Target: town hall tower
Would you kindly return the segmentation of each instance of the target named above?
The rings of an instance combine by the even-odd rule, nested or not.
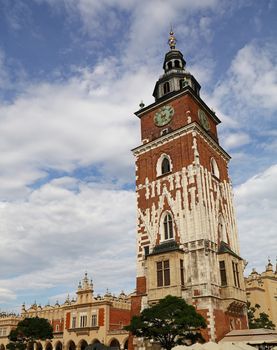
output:
[[[228,174],[228,164],[230,157],[219,144],[217,126],[220,122],[215,112],[209,108],[200,96],[200,85],[194,77],[186,68],[186,62],[181,52],[176,49],[176,40],[171,30],[169,40],[170,51],[166,53],[163,66],[164,73],[156,83],[153,94],[155,102],[149,106],[140,105],[141,109],[135,113],[141,123],[141,136],[142,144],[133,150],[136,162],[137,228],[137,282],[136,293],[132,301],[132,313],[137,314],[143,309],[169,294],[183,298],[192,305],[206,318],[208,326],[205,337],[212,340],[220,340],[229,330],[247,328],[246,303],[243,275],[244,263],[240,256],[231,184]]]

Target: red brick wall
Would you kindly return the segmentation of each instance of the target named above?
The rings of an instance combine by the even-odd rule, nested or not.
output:
[[[62,332],[63,330],[64,323],[63,319],[56,319],[52,321],[53,332]],[[58,325],[58,330],[57,328]],[[70,316],[70,313],[69,314]]]
[[[143,297],[135,295],[137,296],[132,296],[131,299],[131,317],[135,315],[139,315],[141,310],[141,300],[142,298]]]
[[[141,301],[142,297],[137,295],[131,297],[131,317],[136,316],[134,315],[139,315],[141,310]],[[129,332],[128,349],[129,350],[134,350],[133,341],[134,338],[132,334],[130,333]]]
[[[68,329],[70,328],[70,312],[68,312],[67,311],[66,316],[65,328]]]
[[[214,314],[216,329],[215,328],[216,334],[216,338],[218,341],[224,337],[230,330],[229,319],[225,313],[221,310],[214,310]]]
[[[198,116],[198,108],[204,109],[189,94],[177,97],[169,102],[166,101],[163,105],[167,105],[170,104],[174,109],[174,115],[170,123],[165,126],[161,127],[156,126],[154,122],[153,122],[155,114],[161,107],[161,105],[157,107],[151,111],[141,116],[141,136],[142,140],[145,139],[153,140],[160,136],[160,131],[165,128],[171,128],[173,131],[187,125],[187,111],[190,111],[191,121],[196,122],[200,124]],[[210,132],[213,137],[217,140],[217,135],[216,124],[208,113],[206,112],[210,125]]]
[[[204,317],[207,323],[207,328],[203,329],[201,329],[201,334],[205,340],[205,341],[209,341],[210,337],[209,335],[209,331],[208,324],[209,326],[208,317],[208,309],[204,309],[200,310],[197,309],[196,311],[202,316]]]
[[[137,294],[145,294],[146,292],[146,277],[142,276],[143,277],[137,277],[136,282],[136,288]]]
[[[100,308],[98,312],[98,323],[100,327],[103,326],[104,326],[105,315],[105,311],[104,308]]]
[[[248,328],[247,317],[246,315],[241,315],[243,316],[231,314],[226,313],[221,310],[214,310],[214,314],[216,327],[216,340],[219,341],[229,332],[232,330],[231,327],[231,321],[232,323],[233,329],[246,329]]]
[[[109,329],[111,330],[115,330],[122,329],[124,325],[125,326],[130,324],[131,315],[131,311],[130,310],[126,310],[114,308],[111,308],[110,311],[110,320]]]

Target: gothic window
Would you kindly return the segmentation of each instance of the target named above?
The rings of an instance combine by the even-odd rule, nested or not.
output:
[[[172,239],[173,237],[173,222],[172,217],[170,213],[167,213],[164,218],[163,222],[164,232],[164,240]]]
[[[240,288],[240,284],[239,275],[238,263],[236,263],[233,261],[232,260],[233,275],[234,279],[234,283],[235,287],[236,287]]]
[[[221,286],[227,286],[227,276],[226,272],[225,261],[221,261],[219,262],[220,274],[221,282]]]
[[[217,163],[214,158],[211,158],[211,171],[212,175],[213,175],[217,178],[219,179],[219,175],[220,176],[218,167]]]
[[[162,175],[167,173],[170,172],[170,163],[168,158],[166,157],[164,157],[164,158],[161,165],[161,173]]]
[[[175,60],[174,63],[175,68],[180,68],[180,61],[179,60]]]
[[[164,94],[166,94],[170,92],[170,87],[169,82],[165,82],[163,86],[163,90]]]
[[[185,282],[184,284],[184,268],[183,261],[184,260],[180,259],[180,272],[181,286],[184,286]]]
[[[169,155],[165,154],[161,154],[161,155],[158,159],[156,165],[156,171],[157,177],[167,174],[171,172],[173,167],[172,165],[172,161]]]
[[[160,287],[165,286],[169,286],[170,284],[170,267],[169,260],[164,260],[166,261],[160,261],[156,263],[157,271],[157,286]]]

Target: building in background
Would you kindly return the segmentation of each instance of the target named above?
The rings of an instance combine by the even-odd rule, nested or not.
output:
[[[21,320],[27,317],[38,317],[48,319],[53,327],[54,337],[51,341],[47,341],[36,344],[36,350],[84,350],[87,345],[100,342],[106,345],[114,347],[118,349],[128,349],[128,333],[122,328],[130,323],[130,298],[122,292],[117,298],[108,292],[102,297],[93,295],[93,286],[86,273],[85,276],[79,284],[75,299],[70,300],[69,296],[61,306],[58,302],[53,306],[47,305],[43,308],[35,303],[30,308],[26,309],[25,305],[22,306],[21,316],[11,315],[0,315],[0,349],[3,350],[8,343],[8,336],[11,329],[16,327],[17,323]]]
[[[11,330],[15,328],[20,320],[22,319],[20,316],[13,313],[9,313],[1,312],[0,315],[0,350],[5,350],[5,347],[8,343],[8,334],[9,336]]]
[[[136,164],[137,226],[137,270],[136,295],[132,297],[132,314],[137,314],[144,308],[169,294],[184,298],[189,303],[195,306],[198,312],[206,318],[208,326],[204,337],[213,340],[220,340],[229,330],[247,328],[246,298],[243,274],[244,262],[240,255],[235,214],[234,214],[232,189],[228,173],[228,164],[230,157],[219,143],[217,128],[220,121],[216,114],[200,97],[200,84],[188,70],[182,53],[175,48],[176,40],[172,31],[169,40],[170,51],[166,53],[163,65],[164,73],[156,83],[153,94],[156,102],[147,106],[141,103],[140,110],[135,113],[141,122],[141,138],[142,144],[133,150]]]
[[[245,279],[246,283],[246,291],[247,299],[253,307],[257,304],[261,306],[257,311],[257,313],[265,312],[269,317],[269,318],[275,325],[277,328],[277,264],[274,272],[273,266],[270,260],[266,266],[266,270],[262,273],[258,273],[254,268],[249,276]]]

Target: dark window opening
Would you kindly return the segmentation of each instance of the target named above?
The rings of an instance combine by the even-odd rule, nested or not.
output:
[[[172,239],[173,237],[173,223],[171,215],[169,213],[165,216],[164,220],[163,225],[164,223],[164,238],[165,240]]]
[[[167,260],[165,261],[157,262],[157,286],[160,287],[165,286],[169,286],[170,284],[170,269],[169,260]]]
[[[181,282],[181,286],[184,286],[185,282],[184,284],[184,270],[183,261],[184,260],[180,259],[180,270]]]
[[[166,94],[170,92],[170,87],[169,82],[165,82],[163,86],[164,95],[165,94]]]
[[[167,173],[170,172],[170,163],[168,158],[166,157],[165,157],[162,162],[161,169],[161,173],[162,175]]]
[[[235,287],[241,288],[240,287],[239,273],[238,268],[238,263],[232,262],[233,274],[234,279],[234,283]]]
[[[180,68],[180,61],[179,60],[175,60],[174,63],[175,68]]]
[[[172,62],[170,60],[168,63],[168,69],[172,69]]]
[[[182,89],[183,87],[183,85],[184,79],[180,79],[179,82],[179,88]]]
[[[149,255],[149,246],[145,246],[144,249],[144,254],[145,256]]]
[[[225,261],[221,261],[219,262],[220,272],[221,282],[221,286],[227,286],[227,276],[226,272]]]
[[[166,135],[169,131],[169,129],[167,128],[165,129],[163,129],[160,134],[161,136]]]

